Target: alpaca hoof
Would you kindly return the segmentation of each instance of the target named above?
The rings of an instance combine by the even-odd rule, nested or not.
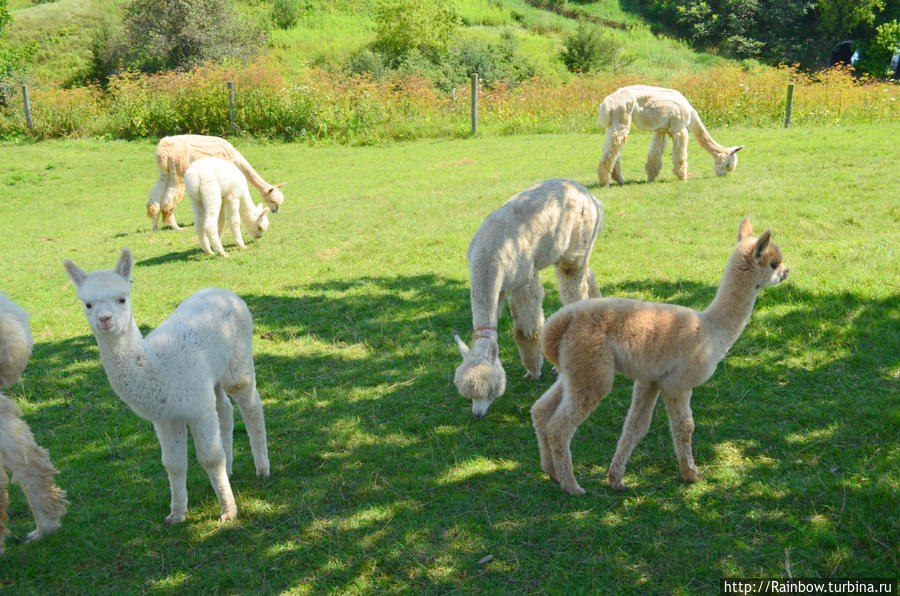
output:
[[[610,477],[609,479],[610,487],[614,490],[618,491],[622,491],[627,490],[627,486],[621,478],[616,478]]]
[[[181,514],[171,513],[165,518],[165,525],[174,525],[183,521],[185,517],[184,513]]]
[[[219,517],[219,522],[227,522],[232,521],[236,518],[237,510],[223,513]]]
[[[34,542],[42,538],[43,534],[38,530],[36,529],[28,533],[24,542],[29,543]]]
[[[524,375],[524,379],[532,379],[536,380],[540,378],[541,374],[541,373],[540,369],[536,372],[529,371]]]
[[[582,496],[586,494],[586,491],[575,482],[574,486],[567,486],[561,485],[564,491],[573,496]]]
[[[264,467],[266,468],[257,468],[256,473],[257,477],[268,478],[269,478],[270,474],[270,471],[268,466]]]
[[[696,467],[692,467],[682,472],[683,480],[689,483],[694,483],[699,481],[702,477],[697,468]]]

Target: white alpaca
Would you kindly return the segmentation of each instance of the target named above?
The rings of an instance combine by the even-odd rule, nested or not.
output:
[[[272,212],[277,212],[284,201],[284,197],[280,189],[284,184],[271,185],[262,178],[242,155],[226,140],[219,137],[189,134],[165,137],[159,141],[155,153],[155,159],[159,172],[159,177],[152,190],[147,205],[148,216],[152,218],[154,231],[158,226],[158,218],[161,212],[163,219],[163,225],[169,225],[174,229],[180,229],[174,217],[174,210],[183,197],[185,191],[183,178],[186,171],[192,162],[203,157],[218,157],[234,163],[258,191]]]
[[[673,140],[673,166],[675,175],[682,180],[687,180],[687,144],[690,130],[702,147],[714,157],[714,171],[719,176],[723,176],[735,169],[737,165],[737,153],[743,146],[724,147],[712,139],[696,111],[682,94],[672,89],[641,85],[622,87],[606,97],[601,104],[599,110],[600,124],[606,128],[606,138],[601,159],[598,168],[598,178],[601,185],[608,186],[611,176],[620,184],[624,182],[621,172],[620,157],[621,150],[627,139],[632,123],[639,128],[654,132],[645,168],[648,180],[653,181],[661,171],[663,154],[668,136]]]
[[[65,513],[67,503],[64,492],[54,485],[54,477],[58,472],[53,465],[46,450],[37,445],[29,427],[22,419],[22,412],[11,399],[0,393],[0,555],[4,552],[7,534],[8,482],[7,471],[22,486],[37,527],[27,535],[26,542],[34,541],[57,530],[61,524],[60,519]],[[10,386],[18,380],[30,356],[33,342],[28,323],[28,314],[0,292],[0,387]]]
[[[242,249],[246,248],[241,232],[241,220],[253,237],[260,238],[269,225],[267,214],[269,209],[261,204],[253,205],[246,179],[239,169],[231,162],[214,157],[206,157],[193,162],[184,174],[184,185],[191,202],[194,215],[194,225],[203,250],[208,254],[213,254],[213,249],[223,257],[227,257],[220,238],[227,222],[236,243]]]
[[[227,393],[237,402],[246,426],[257,474],[268,478],[269,469],[263,408],[257,391],[252,353],[252,319],[246,304],[231,291],[215,288],[202,289],[181,302],[173,313],[144,339],[134,319],[129,299],[133,261],[130,251],[124,247],[114,270],[103,270],[87,273],[66,258],[63,265],[74,284],[99,348],[101,360],[113,390],[139,416],[152,422],[161,446],[162,460],[168,474],[171,493],[171,510],[165,520],[169,525],[183,521],[188,505],[186,486],[187,454],[187,426],[193,437],[197,459],[208,474],[220,506],[220,521],[234,520],[237,510],[228,477],[232,474],[234,415]]]
[[[538,441],[542,469],[567,492],[574,495],[585,494],[573,475],[570,442],[577,428],[611,390],[616,372],[634,380],[632,400],[608,474],[612,489],[625,490],[623,479],[625,466],[635,446],[647,432],[658,395],[662,391],[681,475],[689,483],[700,478],[691,453],[691,437],[694,426],[690,405],[692,390],[712,376],[719,362],[739,336],[750,318],[757,294],[762,288],[782,282],[790,272],[782,262],[782,254],[768,230],[758,238],[754,237],[749,220],[744,219],[739,227],[738,244],[731,256],[713,302],[702,312],[679,306],[616,298],[587,300],[563,308],[549,318],[544,329],[544,352],[559,371],[559,378],[530,409]]]
[[[505,372],[499,360],[497,326],[504,296],[509,293],[509,308],[513,321],[516,344],[528,378],[539,378],[542,364],[540,336],[544,320],[542,306],[544,291],[538,273],[542,269],[555,264],[561,299],[564,304],[601,295],[588,262],[596,238],[603,225],[603,205],[585,188],[573,180],[553,179],[538,184],[514,196],[486,218],[470,243],[467,251],[470,273],[470,290],[474,332],[471,350],[459,337],[454,336],[464,361],[456,370],[454,382],[461,395],[472,400],[472,414],[477,417],[484,416],[492,402],[504,393],[506,380]]]

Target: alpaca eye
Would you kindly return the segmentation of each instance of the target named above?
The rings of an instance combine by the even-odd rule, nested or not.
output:
[[[118,299],[118,303],[121,304],[125,304],[126,300],[124,297],[122,297]]]
[[[773,262],[772,264],[771,262],[771,267],[772,269],[776,269],[778,265],[778,264]]]
[[[85,308],[87,309],[91,309],[92,307],[92,303],[87,302],[86,304],[85,302]]]

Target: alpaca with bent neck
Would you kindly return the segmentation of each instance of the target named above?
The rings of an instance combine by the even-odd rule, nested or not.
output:
[[[498,356],[499,349],[497,327],[504,298],[508,296],[509,308],[513,323],[515,340],[527,378],[540,378],[542,362],[540,339],[544,318],[542,307],[544,292],[539,273],[541,269],[555,265],[561,301],[565,304],[600,294],[589,261],[594,242],[603,224],[603,205],[584,187],[575,181],[557,178],[541,182],[519,193],[488,215],[472,239],[466,253],[470,274],[470,295],[474,332],[471,350],[459,337],[454,336],[463,360],[455,371],[454,382],[461,396],[472,400],[472,414],[479,418],[485,415],[491,403],[505,392],[506,375]]]
[[[737,246],[730,258],[716,294],[708,308],[700,312],[681,306],[615,298],[590,299],[564,307],[548,319],[544,329],[544,353],[560,372],[557,380],[531,408],[531,414],[539,445],[541,468],[569,494],[584,495],[573,474],[570,444],[576,430],[612,388],[616,372],[634,380],[632,399],[608,474],[611,487],[622,491],[625,466],[635,446],[647,433],[658,396],[663,395],[681,475],[686,482],[698,481],[699,473],[691,454],[691,437],[695,425],[690,408],[692,389],[708,380],[750,319],[757,294],[762,288],[785,281],[790,270],[783,264],[781,250],[771,240],[770,230],[755,238],[748,218],[740,223]]]
[[[231,291],[215,288],[203,289],[181,302],[172,314],[147,336],[143,338],[133,316],[130,301],[133,259],[130,251],[124,247],[114,269],[87,273],[66,258],[63,265],[74,284],[99,348],[102,363],[113,390],[138,416],[152,422],[161,446],[162,460],[169,478],[171,497],[170,512],[165,521],[172,524],[184,521],[188,503],[186,487],[187,455],[187,428],[191,431],[198,460],[208,475],[220,505],[220,521],[235,519],[237,508],[228,478],[232,474],[234,414],[228,394],[237,402],[246,426],[257,474],[268,478],[269,466],[263,410],[256,383],[252,352],[252,319],[245,302]]]
[[[621,184],[624,180],[621,171],[620,155],[633,123],[638,128],[654,132],[644,170],[649,181],[655,180],[662,167],[662,158],[668,138],[672,138],[673,144],[672,157],[674,175],[683,180],[687,180],[687,147],[689,132],[693,134],[702,148],[713,156],[715,175],[724,176],[737,168],[737,154],[744,146],[725,147],[716,142],[709,133],[697,112],[683,95],[676,90],[644,85],[633,85],[618,89],[606,97],[601,104],[598,112],[600,124],[606,129],[606,137],[602,155],[598,168],[598,180],[601,185],[608,186],[611,177]]]

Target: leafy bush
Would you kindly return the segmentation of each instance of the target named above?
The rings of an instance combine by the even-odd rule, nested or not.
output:
[[[283,30],[287,30],[293,28],[297,24],[300,15],[299,0],[273,0],[271,12],[271,20],[276,27]]]
[[[864,44],[860,59],[856,64],[857,69],[868,74],[878,77],[889,76],[892,72],[889,67],[891,58],[900,46],[900,22],[894,20],[878,26],[874,37],[868,44]]]
[[[561,55],[562,61],[571,72],[584,73],[596,70],[603,66],[615,71],[620,65],[622,57],[622,44],[616,40],[612,34],[599,26],[582,21],[575,32],[568,36],[564,42],[564,49]]]
[[[375,6],[376,37],[374,48],[388,58],[392,66],[397,66],[410,51],[417,50],[434,62],[438,62],[448,46],[459,25],[460,20],[452,3],[448,3],[437,0],[382,0]]]

